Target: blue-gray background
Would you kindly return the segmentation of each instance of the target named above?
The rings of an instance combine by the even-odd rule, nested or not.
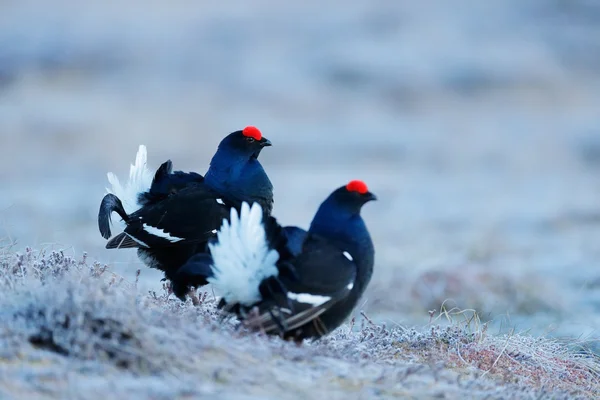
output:
[[[0,237],[16,247],[61,248],[79,256],[83,251],[130,279],[141,265],[133,251],[106,251],[96,225],[97,209],[107,184],[106,171],[125,177],[139,144],[148,145],[150,167],[172,158],[176,168],[203,173],[221,137],[248,124],[256,125],[275,144],[260,156],[276,187],[276,214],[282,223],[307,226],[320,201],[334,188],[354,178],[364,179],[381,200],[368,206],[363,212],[377,247],[376,273],[361,308],[376,317],[404,324],[426,324],[429,311],[447,300],[450,307],[477,308],[484,318],[543,333],[595,336],[600,323],[600,4],[590,0],[337,1],[327,2],[230,1],[220,3],[201,1],[22,1],[0,1]],[[158,289],[160,275],[142,267],[142,284]]]

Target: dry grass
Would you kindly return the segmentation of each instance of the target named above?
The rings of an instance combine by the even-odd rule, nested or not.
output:
[[[226,398],[304,398],[312,396],[315,390],[331,398],[386,398],[404,396],[419,398],[437,396],[455,398],[592,398],[600,395],[600,362],[580,343],[535,337],[516,333],[501,336],[490,334],[475,312],[441,309],[424,328],[387,327],[372,321],[364,314],[320,341],[298,347],[275,338],[247,332],[231,320],[220,322],[213,295],[208,293],[184,304],[173,298],[166,286],[161,293],[138,293],[136,282],[128,282],[110,271],[107,266],[88,261],[86,255],[77,260],[60,253],[28,250],[19,255],[4,248],[0,259],[0,398],[8,399],[34,395],[38,398],[100,398],[108,395],[131,398],[194,398],[214,395]]]

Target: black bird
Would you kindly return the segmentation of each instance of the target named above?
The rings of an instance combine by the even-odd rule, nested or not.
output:
[[[138,255],[147,266],[161,270],[165,273],[165,278],[171,280],[177,270],[194,254],[205,251],[207,241],[215,235],[224,218],[228,218],[230,207],[239,207],[243,201],[257,202],[268,216],[271,212],[273,204],[273,187],[267,175],[258,160],[258,156],[263,148],[271,145],[270,141],[263,137],[257,128],[249,127],[242,130],[231,133],[221,141],[205,176],[201,179],[190,180],[185,174],[180,181],[173,178],[168,165],[163,164],[157,173],[149,191],[138,195],[148,201],[138,210],[128,215],[115,199],[115,207],[111,203],[110,208],[118,213],[127,225],[124,231],[108,241],[106,248],[138,248]],[[153,188],[157,189],[158,195],[153,194]]]
[[[294,254],[287,240],[289,232],[299,233],[298,228],[285,229],[279,226],[273,217],[263,217],[260,206],[243,204],[239,216],[236,209],[231,209],[231,219],[223,223],[216,239],[209,243],[210,252],[193,256],[180,270],[173,280],[175,294],[184,297],[190,282],[205,281],[211,283],[222,293],[221,308],[238,315],[249,327],[297,341],[307,338],[318,338],[336,329],[350,315],[371,279],[374,261],[374,248],[370,235],[360,214],[362,205],[377,198],[362,181],[351,181],[348,185],[338,188],[321,204],[301,245],[301,252]]]

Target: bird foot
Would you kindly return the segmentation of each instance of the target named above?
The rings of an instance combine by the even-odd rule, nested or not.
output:
[[[191,289],[188,293],[188,294],[192,301],[192,304],[197,307],[198,306],[202,303],[196,293],[195,289]]]

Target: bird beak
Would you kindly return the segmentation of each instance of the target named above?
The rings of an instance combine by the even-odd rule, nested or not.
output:
[[[374,194],[370,192],[368,192],[364,195],[365,197],[366,202],[370,201],[374,201],[378,200],[377,196]]]
[[[267,147],[272,146],[272,143],[267,139],[263,137],[259,142],[259,143],[261,146],[262,147]]]

